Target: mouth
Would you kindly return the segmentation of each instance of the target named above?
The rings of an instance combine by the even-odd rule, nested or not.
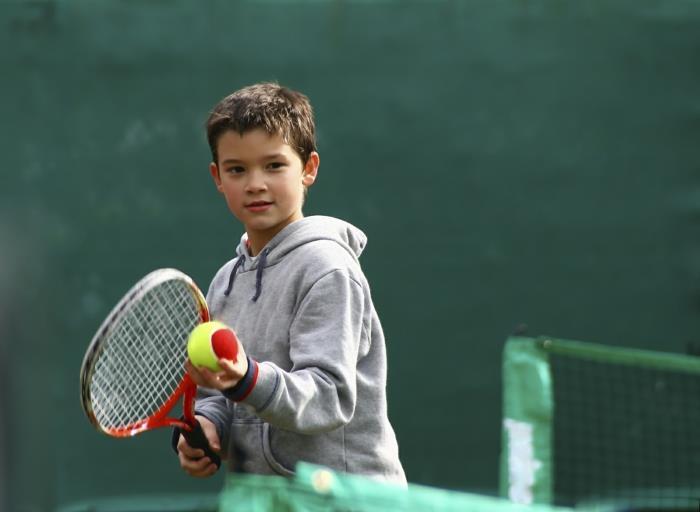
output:
[[[254,201],[249,203],[245,204],[245,208],[249,210],[254,212],[263,211],[269,208],[273,203],[268,201]]]

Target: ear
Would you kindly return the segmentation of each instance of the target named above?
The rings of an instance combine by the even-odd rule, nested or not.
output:
[[[218,167],[215,162],[211,162],[209,166],[210,173],[215,183],[216,187],[219,192],[223,192],[223,188],[222,186],[221,179]]]
[[[302,184],[307,188],[313,184],[317,178],[318,170],[320,163],[320,158],[318,152],[312,152],[309,156],[306,163],[304,167],[302,178]]]

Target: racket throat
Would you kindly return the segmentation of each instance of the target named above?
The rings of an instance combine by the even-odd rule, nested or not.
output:
[[[195,425],[194,404],[197,391],[197,387],[188,374],[185,375],[180,385],[184,389],[182,390],[183,396],[183,416],[186,423],[190,426],[187,430],[191,430],[191,425]]]

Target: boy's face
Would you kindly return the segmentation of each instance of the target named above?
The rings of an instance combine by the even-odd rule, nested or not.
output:
[[[305,187],[311,186],[316,178],[319,162],[318,153],[312,153],[307,162],[303,163],[297,152],[278,135],[271,135],[262,129],[254,129],[241,135],[235,131],[226,131],[219,138],[217,146],[219,162],[210,164],[210,171],[218,189],[225,197],[229,209],[245,226],[254,254],[258,253],[266,243],[288,224],[303,218],[302,209]]]

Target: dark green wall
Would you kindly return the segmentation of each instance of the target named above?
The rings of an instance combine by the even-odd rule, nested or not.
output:
[[[496,493],[500,429],[500,353],[505,338],[519,322],[530,325],[529,333],[680,352],[699,340],[700,262],[700,4],[690,0],[650,1],[497,0],[489,1],[42,1],[0,2],[0,394],[3,472],[0,487],[7,510],[36,511],[104,495],[215,491],[222,480],[202,481],[185,478],[168,449],[168,432],[154,432],[130,441],[108,439],[91,430],[79,407],[78,373],[84,349],[104,315],[132,282],[157,266],[180,267],[205,287],[218,266],[231,256],[241,230],[210,183],[207,151],[202,128],[208,109],[223,95],[250,82],[272,79],[306,92],[316,107],[322,165],[306,211],[343,217],[367,231],[370,240],[363,261],[386,332],[390,354],[390,410],[411,482]]]

